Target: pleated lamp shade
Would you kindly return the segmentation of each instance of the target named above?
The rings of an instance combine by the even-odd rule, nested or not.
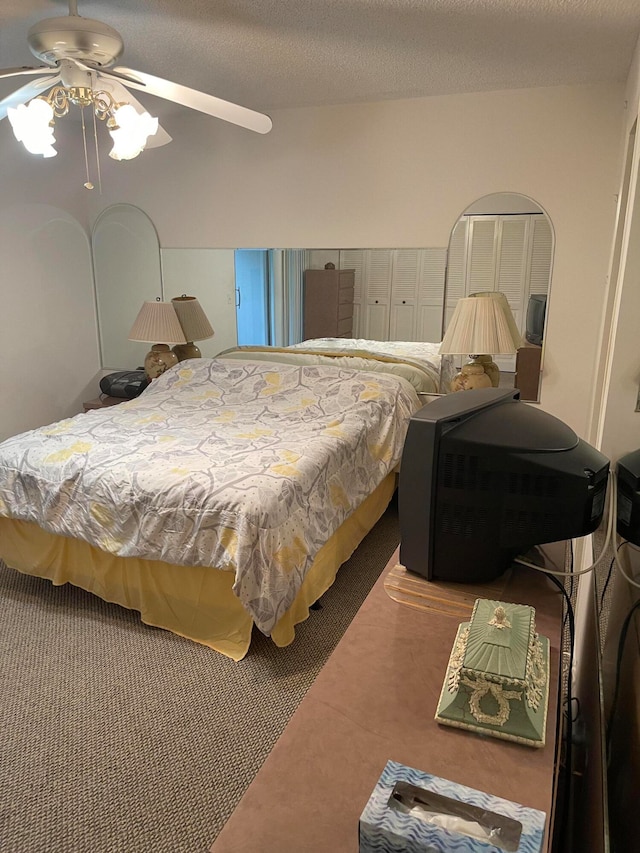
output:
[[[467,297],[458,300],[455,310],[440,347],[440,353],[455,354],[514,354],[522,344],[522,339],[506,299],[494,298]]]
[[[183,295],[170,300],[173,306],[177,315],[185,337],[187,342],[203,340],[210,338],[214,335],[214,331],[208,319],[197,298],[190,296]]]
[[[214,335],[214,331],[208,319],[196,297],[184,295],[173,298],[171,302],[174,308],[186,338],[186,343],[178,344],[172,348],[177,357],[181,361],[193,358],[201,358],[200,348],[193,342],[210,338]]]
[[[486,291],[469,294],[470,297],[488,297],[499,301],[507,318],[513,339],[518,342],[517,349],[524,345],[522,338],[506,296],[502,291]]]
[[[452,317],[440,346],[440,354],[466,354],[472,357],[470,362],[464,365],[451,382],[450,390],[458,391],[484,387],[498,387],[500,382],[500,372],[498,366],[492,361],[492,355],[513,355],[522,345],[522,339],[507,301],[503,294],[492,298],[478,298],[479,294],[458,300]]]
[[[149,381],[156,379],[169,369],[177,364],[179,360],[174,352],[169,349],[168,343],[180,345],[187,342],[176,313],[172,304],[158,300],[144,302],[129,334],[129,340],[153,343],[151,350],[145,358],[144,363],[145,372]]]
[[[128,336],[129,340],[153,343],[177,344],[186,342],[186,338],[173,305],[167,302],[157,301],[146,301],[141,308]]]

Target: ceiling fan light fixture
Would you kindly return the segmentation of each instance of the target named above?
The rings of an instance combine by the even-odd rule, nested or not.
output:
[[[43,19],[28,30],[27,40],[32,53],[47,64],[43,67],[0,68],[0,80],[25,75],[41,75],[0,100],[0,121],[9,114],[15,135],[29,152],[46,157],[55,157],[53,129],[55,119],[62,118],[73,104],[81,108],[83,148],[86,172],[85,188],[94,187],[89,175],[87,135],[84,114],[85,109],[91,110],[98,182],[101,187],[98,149],[97,120],[105,121],[114,143],[110,156],[114,160],[128,160],[138,156],[146,147],[150,136],[154,136],[152,147],[161,147],[172,141],[171,137],[131,94],[130,89],[138,90],[262,134],[270,132],[272,124],[269,116],[174,82],[126,67],[111,67],[124,50],[124,42],[119,33],[105,23],[77,15],[77,0],[68,0],[69,15]],[[53,116],[43,114],[47,103]],[[48,89],[46,98],[42,93]]]
[[[44,98],[36,97],[27,104],[21,104],[14,108],[8,108],[7,113],[15,138],[22,143],[29,153],[38,154],[46,158],[56,156],[57,152],[53,147],[55,140],[53,129],[54,123],[54,111],[50,103]]]
[[[126,160],[135,158],[144,150],[149,136],[154,135],[158,129],[158,119],[151,116],[148,112],[138,113],[131,104],[120,104],[112,112],[112,116],[108,122],[109,131],[114,143],[113,148],[109,154],[111,158],[118,160]]]

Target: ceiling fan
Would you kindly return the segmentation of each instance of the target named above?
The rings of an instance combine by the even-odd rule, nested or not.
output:
[[[69,0],[69,16],[45,18],[28,29],[27,39],[31,52],[47,65],[0,69],[0,79],[25,76],[35,78],[0,101],[0,120],[9,116],[16,136],[31,152],[53,157],[53,119],[66,114],[70,103],[81,107],[92,106],[94,119],[105,120],[115,143],[111,156],[117,159],[130,159],[146,147],[156,147],[170,142],[171,138],[144,109],[128,90],[139,90],[263,134],[272,129],[271,119],[266,115],[176,83],[123,66],[112,67],[124,50],[123,39],[115,29],[97,20],[82,17],[77,14],[77,0]],[[134,111],[119,109],[126,105]]]

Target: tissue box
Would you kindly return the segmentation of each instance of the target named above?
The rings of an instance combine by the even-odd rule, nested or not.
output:
[[[521,805],[394,762],[389,761],[359,819],[359,853],[444,853],[451,850],[463,853],[542,853],[546,816],[544,812],[528,808]]]

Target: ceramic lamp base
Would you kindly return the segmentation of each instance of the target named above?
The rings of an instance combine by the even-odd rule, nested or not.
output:
[[[450,390],[453,392],[483,388],[488,388],[493,387],[491,379],[485,370],[482,364],[476,363],[470,363],[463,366],[458,374],[456,374],[450,384]]]
[[[168,369],[178,363],[178,359],[174,352],[172,352],[167,344],[155,344],[145,358],[144,365],[144,369],[147,377],[150,381],[157,378],[161,375]]]
[[[489,377],[491,381],[492,387],[499,387],[500,370],[493,360],[491,355],[475,355],[470,357],[468,364],[479,364],[483,367],[484,371]]]
[[[178,360],[181,361],[188,359],[201,357],[201,352],[197,345],[192,342],[188,342],[185,344],[177,344],[172,349]]]

